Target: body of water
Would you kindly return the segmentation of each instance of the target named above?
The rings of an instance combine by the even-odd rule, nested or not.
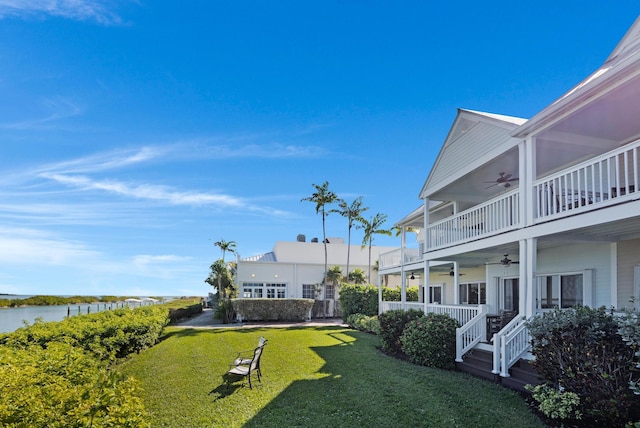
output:
[[[128,303],[119,302],[117,303],[101,303],[48,306],[35,306],[4,308],[0,308],[0,333],[12,332],[19,328],[24,326],[26,322],[32,325],[39,317],[44,321],[61,321],[68,316],[74,316],[119,308],[128,305],[135,308],[141,304],[136,302]],[[31,296],[1,295],[0,297],[9,299],[26,298]]]

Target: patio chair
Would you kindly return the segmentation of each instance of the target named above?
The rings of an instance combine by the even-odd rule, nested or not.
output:
[[[230,369],[226,372],[227,378],[227,388],[229,388],[231,381],[231,376],[238,376],[244,378],[248,378],[248,382],[251,389],[252,387],[251,379],[251,375],[254,371],[256,373],[258,381],[261,382],[260,361],[261,356],[264,349],[264,344],[261,346],[259,346],[254,350],[252,358],[248,360],[248,364],[242,364],[238,365],[234,364],[230,365]]]
[[[252,359],[252,357],[246,355],[253,351],[248,350],[246,351],[240,351],[232,364],[232,365],[236,366],[241,365],[249,365]],[[259,341],[258,342],[258,347],[262,347],[266,345],[267,341],[264,337],[260,337]],[[245,355],[244,357],[241,355]]]

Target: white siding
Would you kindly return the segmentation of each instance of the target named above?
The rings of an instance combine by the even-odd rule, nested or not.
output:
[[[624,241],[618,243],[618,268],[617,272],[618,296],[617,307],[620,308],[626,307],[631,309],[633,306],[630,301],[634,293],[634,267],[640,265],[640,239]]]
[[[607,243],[599,243],[595,244],[580,244],[563,246],[539,251],[537,257],[537,275],[571,272],[579,272],[589,269],[593,269],[593,302],[592,306],[597,307],[604,306],[609,307],[616,302],[611,302],[611,290],[610,277],[611,273],[610,258],[611,245]]]

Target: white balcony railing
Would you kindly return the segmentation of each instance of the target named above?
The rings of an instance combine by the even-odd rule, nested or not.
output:
[[[408,264],[420,261],[420,254],[418,248],[404,248],[404,261],[402,257],[402,253],[401,249],[397,249],[386,253],[380,254],[379,259],[379,268],[386,268],[395,266],[399,266],[402,264]]]
[[[520,220],[519,205],[519,193],[517,189],[509,193],[502,195],[470,209],[432,224],[426,229],[429,239],[428,248],[432,250],[466,241],[493,235],[516,228]]]
[[[572,167],[534,182],[533,194],[536,199],[534,205],[536,221],[546,221],[555,217],[560,217],[582,211],[587,211],[604,206],[638,191],[639,189],[640,140],[589,160]]]

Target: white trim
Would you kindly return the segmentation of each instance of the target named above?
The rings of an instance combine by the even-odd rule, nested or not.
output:
[[[640,309],[640,265],[636,265],[635,267],[634,265],[634,276],[633,280],[634,286],[634,291],[633,295],[634,301],[634,307],[636,310]]]
[[[611,243],[610,260],[610,288],[611,302],[610,306],[614,307],[618,307],[618,266],[617,259],[618,261],[617,243]]]

